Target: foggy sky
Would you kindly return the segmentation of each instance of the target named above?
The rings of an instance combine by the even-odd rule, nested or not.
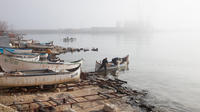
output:
[[[153,28],[162,29],[185,29],[183,28],[192,29],[200,29],[200,15],[199,17],[200,6],[199,8],[200,2],[197,0],[136,0],[0,0],[0,19],[8,22],[10,26],[16,29],[46,29],[69,28],[80,28],[98,26],[115,26],[117,22],[122,24],[126,22],[141,23],[145,26],[145,25],[149,25]]]

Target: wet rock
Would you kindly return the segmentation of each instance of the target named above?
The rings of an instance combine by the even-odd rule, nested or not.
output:
[[[140,101],[139,100],[135,100],[136,103],[140,103]]]
[[[141,107],[141,108],[146,110],[148,112],[154,111],[152,110],[156,107],[148,104],[142,103],[144,104],[140,104],[139,107]]]

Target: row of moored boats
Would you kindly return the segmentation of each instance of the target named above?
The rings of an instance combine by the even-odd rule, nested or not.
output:
[[[61,83],[72,82],[76,82],[80,81],[81,70],[82,62],[83,64],[83,59],[78,60],[70,62],[66,62],[56,57],[56,55],[48,52],[48,49],[44,48],[39,48],[43,50],[41,51],[47,51],[45,52],[41,52],[33,53],[32,49],[23,48],[3,47],[1,45],[0,50],[0,66],[3,72],[0,72],[0,87],[16,87],[31,86],[52,85]],[[114,69],[122,67],[127,67],[128,65],[128,55],[125,60],[116,65],[112,64],[108,64],[107,68],[110,69]],[[96,61],[96,65],[95,70],[98,71],[104,71],[104,68],[98,69],[101,65],[101,63]]]

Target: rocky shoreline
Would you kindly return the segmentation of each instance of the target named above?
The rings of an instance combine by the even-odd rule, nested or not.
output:
[[[147,104],[145,102],[143,99],[148,93],[145,91],[141,91],[133,90],[123,85],[127,82],[119,79],[110,79],[94,76],[87,76],[87,79],[82,80],[80,83],[68,84],[60,84],[55,88],[51,87],[47,87],[42,89],[36,87],[30,88],[18,88],[2,89],[0,95],[0,103],[4,105],[8,106],[12,108],[16,111],[22,111],[41,112],[45,111],[50,112],[69,112],[71,109],[71,112],[106,112],[106,110],[110,110],[110,112],[158,112],[155,107]]]

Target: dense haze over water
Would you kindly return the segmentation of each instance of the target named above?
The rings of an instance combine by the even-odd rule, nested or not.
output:
[[[7,21],[12,29],[49,29],[72,28],[102,27],[121,25],[127,24],[133,26],[137,26],[147,28],[147,27],[151,30],[191,30],[200,30],[200,19],[199,12],[200,8],[199,6],[200,2],[197,0],[0,0],[0,20]]]
[[[115,35],[104,34],[104,35],[76,34],[69,35],[59,34],[50,34],[42,35],[38,34],[32,35],[27,35],[26,38],[39,40],[43,42],[47,42],[54,39],[55,44],[60,45],[66,47],[79,47],[90,48],[95,47],[99,48],[99,52],[91,52],[69,53],[59,56],[63,59],[67,61],[77,60],[84,57],[83,71],[94,71],[95,63],[96,60],[100,60],[107,56],[110,61],[114,57],[122,57],[129,53],[130,57],[130,62],[129,71],[120,73],[120,78],[128,81],[129,85],[134,88],[143,89],[148,90],[150,94],[147,99],[149,103],[154,104],[159,107],[172,112],[200,112],[200,96],[199,98],[200,90],[200,73],[199,69],[200,63],[199,56],[200,58],[200,43],[199,45],[200,37],[199,39],[200,33],[190,33],[171,32],[159,33],[138,33],[130,35],[119,34]],[[64,43],[63,38],[67,36],[77,38],[77,41],[70,43]]]

